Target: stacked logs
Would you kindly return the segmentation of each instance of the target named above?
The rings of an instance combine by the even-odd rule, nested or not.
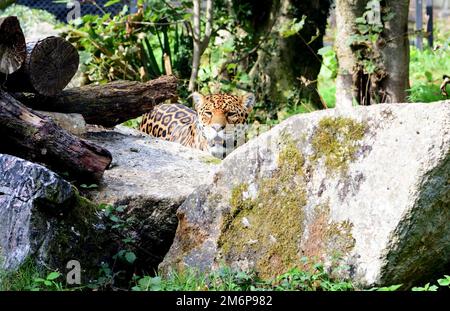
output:
[[[150,111],[155,105],[176,97],[177,79],[173,76],[164,76],[148,82],[119,81],[101,85],[91,85],[68,89],[64,89],[76,73],[79,63],[79,56],[75,48],[63,38],[49,37],[39,41],[26,43],[17,17],[0,17],[0,153],[13,154],[31,161],[42,163],[59,172],[68,173],[70,178],[80,181],[99,181],[112,160],[111,152],[72,134],[60,127],[49,117],[32,109],[56,112],[82,114],[87,123],[111,127]]]

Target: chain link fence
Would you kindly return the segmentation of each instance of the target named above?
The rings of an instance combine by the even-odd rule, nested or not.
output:
[[[45,10],[56,16],[57,19],[62,22],[67,22],[67,15],[71,9],[66,3],[55,3],[54,0],[17,0],[16,3],[22,5],[32,8],[40,9]],[[82,0],[78,2],[80,2],[81,6],[81,15],[92,14],[96,14],[101,15],[103,14],[102,10],[111,14],[114,15],[118,13],[122,10],[124,5],[129,5],[131,1],[127,0],[122,0],[121,2],[108,7],[104,7],[104,4],[109,0],[96,0],[97,6],[88,1]]]

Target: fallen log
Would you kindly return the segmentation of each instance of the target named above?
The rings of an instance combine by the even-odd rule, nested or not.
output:
[[[22,65],[26,57],[26,47],[24,35],[17,17],[13,16],[0,18],[0,73],[8,75],[18,70]]]
[[[82,114],[87,123],[111,127],[133,118],[137,117],[152,110],[154,106],[165,101],[176,97],[177,91],[177,78],[174,76],[164,76],[144,83],[132,81],[117,81],[102,85],[89,85],[65,90],[57,96],[53,97],[44,97],[31,94],[25,95],[15,95],[21,102],[30,107],[37,110],[66,113],[77,113]]]
[[[73,178],[79,181],[99,181],[102,177],[104,170],[111,164],[112,157],[109,151],[85,140],[78,138],[55,124],[52,119],[29,109],[5,92],[0,90],[0,134],[1,138],[0,149],[0,153],[5,153],[14,155],[35,162],[44,163],[52,169],[61,173],[68,173],[70,178]]]
[[[77,71],[79,64],[79,54],[73,45],[64,39],[59,37],[49,37],[38,41],[27,43],[26,48],[26,58],[21,68],[13,74],[7,77],[5,85],[8,91],[13,92],[30,92],[40,94],[46,96],[53,96],[59,94],[68,84]]]

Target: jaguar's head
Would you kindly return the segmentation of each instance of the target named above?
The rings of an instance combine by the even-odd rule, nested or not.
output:
[[[251,92],[243,96],[238,96],[223,94],[216,94],[203,96],[199,93],[193,93],[192,96],[194,105],[198,115],[197,128],[201,133],[203,137],[207,140],[209,150],[212,155],[219,158],[223,158],[238,146],[245,142],[246,121],[255,103],[255,96]]]

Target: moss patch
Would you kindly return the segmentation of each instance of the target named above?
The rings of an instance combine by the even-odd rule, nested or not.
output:
[[[250,185],[244,183],[235,186],[232,190],[230,201],[230,213],[225,217],[219,244],[225,262],[234,262],[245,259],[253,259],[255,266],[262,277],[272,277],[285,271],[294,263],[299,262],[299,244],[303,230],[304,216],[303,208],[306,203],[306,194],[303,170],[304,158],[295,144],[291,139],[286,139],[278,160],[278,168],[270,178],[262,179],[257,186],[258,192],[255,198],[249,198],[245,195]]]
[[[68,261],[72,259],[78,259],[83,267],[82,275],[83,281],[88,281],[92,277],[97,275],[99,263],[109,257],[112,252],[109,248],[113,248],[115,245],[110,236],[105,233],[103,229],[96,228],[96,224],[101,222],[97,213],[97,206],[87,199],[81,196],[78,191],[74,190],[74,195],[66,204],[64,212],[56,217],[54,225],[55,230],[55,234],[49,242],[48,248],[50,256],[48,260],[49,265],[54,269],[65,271],[65,266]]]
[[[211,164],[216,165],[220,164],[222,161],[218,158],[211,156],[205,156],[207,157],[203,157],[202,156],[201,161],[207,164]]]
[[[356,154],[360,146],[358,142],[363,138],[367,127],[365,124],[357,122],[351,118],[337,117],[339,118],[326,117],[321,120],[318,127],[314,133],[312,139],[312,144],[314,152],[310,159],[312,163],[323,157],[325,165],[329,172],[344,171],[348,168],[348,164],[355,159]]]

